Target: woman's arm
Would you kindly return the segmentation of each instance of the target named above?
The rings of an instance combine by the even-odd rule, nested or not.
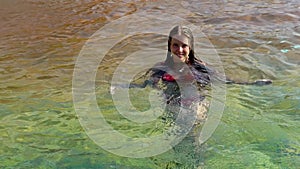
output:
[[[222,78],[220,74],[214,70],[209,68],[207,65],[202,62],[197,62],[194,67],[199,71],[203,73],[207,73],[211,78],[214,78],[224,83],[229,84],[249,85],[255,85],[259,86],[268,85],[272,84],[272,80],[268,79],[259,79],[253,82],[237,82],[228,78],[229,77]]]
[[[131,83],[129,86],[129,88],[144,88],[149,85],[152,86],[154,85],[154,82],[151,80],[145,80],[144,83],[140,84]]]
[[[234,82],[236,81],[226,79],[226,82],[224,83],[228,84],[232,84],[247,85],[255,85],[259,86],[268,85],[272,84],[272,80],[268,79],[259,79],[253,82]]]

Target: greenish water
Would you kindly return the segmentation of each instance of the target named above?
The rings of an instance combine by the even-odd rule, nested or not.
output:
[[[186,1],[187,3],[160,2],[159,6],[155,1],[137,1],[112,3],[108,1],[72,1],[11,1],[3,0],[0,4],[0,80],[0,168],[132,168],[223,168],[282,168],[295,169],[300,167],[300,113],[299,38],[300,34],[299,23],[299,1],[268,1],[262,2],[226,1]],[[193,137],[188,137],[172,149],[162,154],[148,158],[136,159],[117,156],[104,150],[89,138],[80,123],[74,108],[72,97],[72,75],[77,56],[89,36],[106,24],[122,16],[126,16],[140,10],[149,12],[153,10],[175,14],[199,26],[215,46],[221,58],[227,76],[239,81],[250,81],[260,78],[271,78],[274,84],[267,86],[252,86],[228,85],[224,112],[220,123],[210,139],[199,147],[194,145]],[[160,37],[128,38],[116,45],[106,59],[109,66],[99,67],[96,91],[98,104],[105,116],[116,129],[130,135],[138,137],[162,132],[151,124],[135,126],[117,113],[107,85],[117,63],[121,61],[124,53],[128,54],[145,44],[150,45],[154,40],[156,47],[164,49],[166,44]],[[139,111],[149,106],[148,100],[132,96],[132,101]],[[132,43],[136,45],[134,50],[130,47]],[[204,56],[204,60],[211,61]],[[154,124],[161,124],[159,120]],[[146,94],[137,92],[137,95]]]
[[[238,89],[229,86],[229,94],[222,122],[219,126],[213,137],[208,143],[210,148],[205,154],[206,159],[208,159],[207,164],[213,168],[297,168],[299,165],[299,137],[297,133],[299,117],[299,88],[292,86],[284,89],[279,86],[274,85],[271,87],[265,87],[261,88],[253,87],[242,87]],[[278,92],[282,90],[289,90],[285,93]],[[225,159],[221,163],[219,159]]]

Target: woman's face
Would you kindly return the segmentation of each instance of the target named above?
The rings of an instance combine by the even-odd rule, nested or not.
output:
[[[178,63],[182,62],[187,63],[189,60],[190,47],[189,40],[186,36],[182,35],[175,35],[174,37],[173,35],[171,42],[170,47],[172,55],[173,55],[173,59],[174,63]]]

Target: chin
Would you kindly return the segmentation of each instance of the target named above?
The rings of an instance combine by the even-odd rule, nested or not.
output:
[[[188,62],[188,59],[184,58],[179,59],[182,60],[180,61],[184,63]]]

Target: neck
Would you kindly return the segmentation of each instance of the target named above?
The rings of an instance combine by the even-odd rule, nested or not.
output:
[[[182,63],[176,63],[173,65],[173,69],[176,71],[177,71],[183,68],[184,67],[191,65],[188,63],[184,63],[180,62]]]

